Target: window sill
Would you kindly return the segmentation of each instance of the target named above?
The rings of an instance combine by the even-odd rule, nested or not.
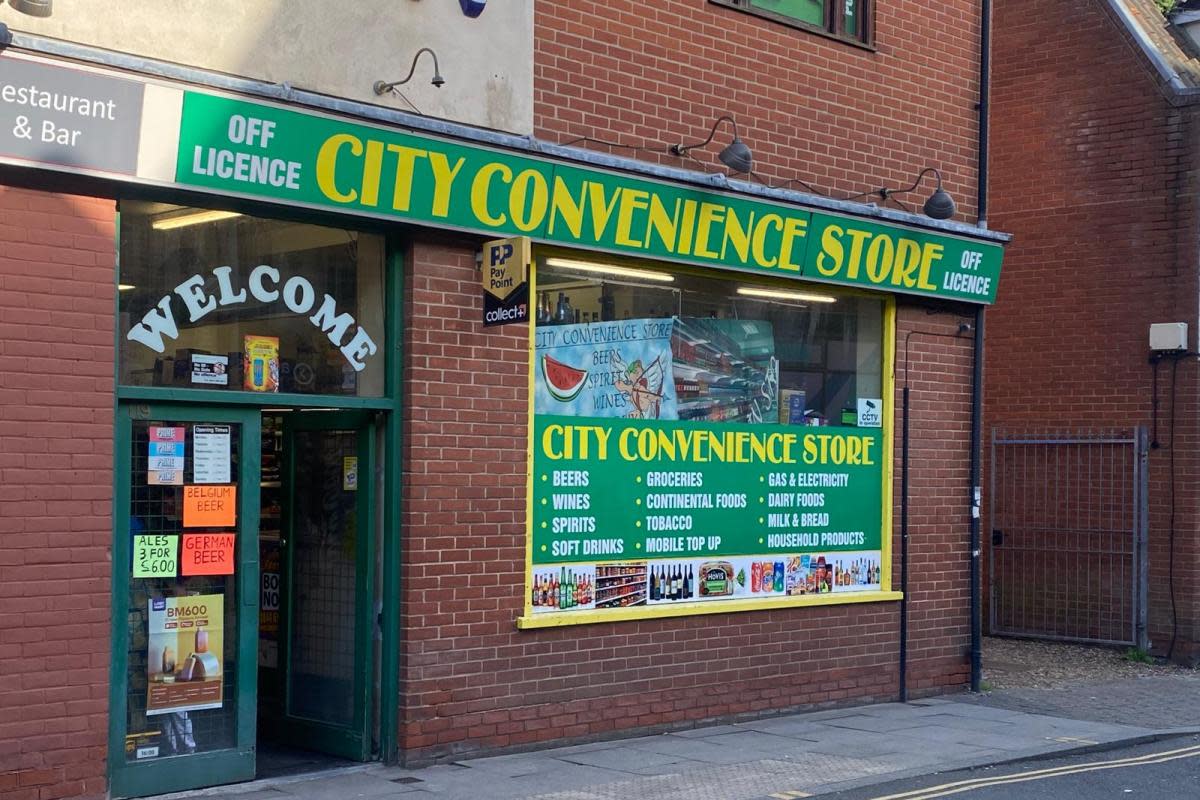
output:
[[[879,52],[872,42],[865,42],[861,40],[832,32],[823,28],[799,21],[762,9],[745,6],[737,3],[733,0],[707,0],[710,4],[720,6],[734,11],[770,21],[785,26],[873,53]]]
[[[674,606],[633,607],[600,611],[576,611],[534,614],[527,607],[525,614],[515,620],[517,629],[524,630],[600,623],[741,612],[774,609],[841,605],[863,603],[893,602],[903,599],[902,592],[887,590],[869,592],[847,592],[754,600],[750,599],[712,602],[689,602]]]

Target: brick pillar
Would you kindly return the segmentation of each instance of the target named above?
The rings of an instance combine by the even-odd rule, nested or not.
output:
[[[0,187],[0,710],[0,795],[9,800],[40,800],[105,797],[110,619],[110,563],[113,430],[115,211],[112,201]]]

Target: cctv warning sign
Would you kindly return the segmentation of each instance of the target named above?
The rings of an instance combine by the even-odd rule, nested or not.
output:
[[[484,325],[489,326],[529,321],[529,302],[528,267],[531,257],[531,246],[529,237],[516,237],[486,242],[483,247],[481,268],[484,293]]]

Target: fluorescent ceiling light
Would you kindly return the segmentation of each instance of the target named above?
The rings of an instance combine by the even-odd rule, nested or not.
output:
[[[152,228],[156,230],[170,230],[200,224],[224,220],[241,216],[240,213],[227,211],[213,210],[204,210],[163,217],[156,219],[152,222]]]
[[[559,258],[549,258],[545,261],[547,266],[552,267],[587,272],[601,273],[616,276],[663,282],[674,282],[674,276],[665,273],[621,267],[606,264]]]
[[[135,289],[136,287],[135,285],[122,283],[118,285],[118,290],[124,292],[122,291],[127,291]]]
[[[837,303],[837,298],[832,296],[819,294],[754,288],[748,287],[740,287],[736,290],[739,295],[772,299],[803,301],[823,303]]]

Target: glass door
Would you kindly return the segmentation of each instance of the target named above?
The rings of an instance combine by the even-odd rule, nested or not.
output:
[[[283,699],[283,737],[292,744],[360,761],[372,756],[371,669],[375,615],[372,602],[375,571],[374,546],[374,436],[369,414],[356,412],[295,412],[284,418],[285,502],[283,549],[284,574]]]
[[[114,505],[112,658],[109,762],[113,797],[155,794],[253,779],[255,770],[255,748],[260,418],[257,410],[122,403],[117,416],[117,483]]]

